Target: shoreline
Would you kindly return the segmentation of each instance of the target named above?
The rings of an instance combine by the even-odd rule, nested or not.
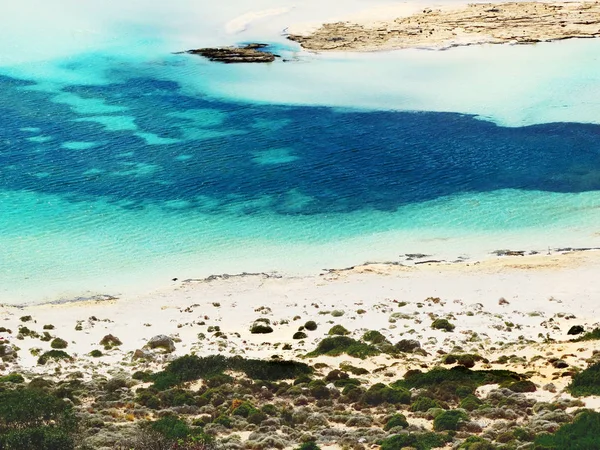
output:
[[[23,307],[0,305],[0,349],[8,345],[15,358],[0,362],[0,376],[18,373],[28,381],[41,377],[58,384],[78,382],[88,386],[126,379],[131,398],[151,385],[136,378],[141,373],[155,373],[165,369],[172,360],[188,355],[207,357],[213,355],[267,361],[294,361],[315,367],[315,376],[325,378],[329,372],[358,366],[368,371],[358,377],[365,386],[394,383],[412,369],[425,370],[456,367],[446,356],[458,354],[478,355],[474,370],[508,370],[526,377],[537,389],[524,395],[537,402],[577,401],[579,405],[599,409],[598,397],[573,398],[566,389],[574,373],[585,368],[600,350],[600,340],[577,342],[568,333],[574,325],[588,332],[598,328],[600,285],[595,282],[600,265],[600,251],[596,250],[517,256],[495,256],[486,260],[413,265],[389,264],[369,264],[324,272],[305,277],[285,277],[262,273],[214,276],[198,279],[178,280],[178,287],[134,299],[105,298],[72,303],[31,305]],[[362,359],[346,354],[309,356],[340,325],[354,341],[363,342],[369,332],[381,334],[391,344],[418,342],[418,351],[394,354],[384,352]],[[127,408],[111,407],[118,426],[136,426],[140,421],[159,418],[157,410],[139,409],[139,418],[130,419]],[[430,418],[408,411],[406,416],[416,431],[431,430]],[[50,353],[56,339],[64,340],[64,359],[51,359],[40,365],[39,358]],[[432,327],[437,318],[449,321],[455,328],[449,331]],[[152,349],[149,343],[159,338],[169,343],[169,350]],[[236,434],[236,430],[216,429],[212,432],[221,440]],[[475,392],[482,399],[502,386],[490,385]],[[201,409],[176,409],[184,417],[197,418]],[[186,383],[184,388],[196,392],[204,388],[202,382]],[[251,329],[266,322],[271,332],[258,334]],[[322,444],[335,445],[336,437],[321,436]],[[492,430],[493,421],[481,422],[483,431]],[[101,344],[109,337],[120,343],[114,346]],[[252,442],[251,434],[241,434],[241,442]],[[246,379],[236,373],[235,382],[244,383]],[[305,327],[312,320],[316,329]]]
[[[359,273],[389,274],[395,272],[412,272],[437,270],[449,272],[472,271],[477,267],[482,268],[493,267],[499,270],[525,268],[530,269],[555,267],[569,268],[563,264],[566,260],[571,263],[589,256],[600,260],[600,247],[562,247],[558,248],[517,250],[502,249],[474,257],[459,255],[453,258],[444,258],[440,255],[419,253],[400,254],[398,260],[378,260],[366,261],[348,266],[326,267],[317,270],[294,272],[271,270],[214,273],[206,276],[170,279],[170,285],[156,286],[148,290],[139,289],[132,293],[128,291],[120,294],[115,292],[96,292],[90,291],[70,297],[60,295],[54,299],[41,300],[28,303],[24,302],[14,303],[0,301],[0,307],[24,309],[52,305],[72,305],[118,301],[131,301],[136,302],[157,295],[167,295],[178,290],[183,286],[212,283],[216,281],[239,280],[254,278],[289,280],[307,280],[322,277]]]
[[[535,2],[518,2],[455,4],[419,8],[417,13],[412,5],[407,5],[403,14],[392,8],[385,15],[374,20],[368,13],[359,16],[309,27],[296,26],[286,37],[300,44],[304,50],[320,52],[366,52],[408,49],[446,50],[454,47],[489,44],[530,44],[580,38],[600,38],[600,4],[592,2]]]

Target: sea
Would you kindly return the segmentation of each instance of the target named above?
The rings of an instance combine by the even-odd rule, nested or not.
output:
[[[600,247],[600,39],[578,39],[532,45],[488,45],[452,48],[444,51],[420,49],[366,53],[309,53],[285,38],[290,25],[309,25],[393,3],[373,0],[228,0],[222,3],[205,0],[22,0],[5,3],[0,21],[0,303],[17,304],[112,296],[125,299],[173,288],[183,280],[222,274],[269,272],[291,277],[369,262],[408,262],[416,257],[450,261],[483,258],[500,249],[547,252],[561,247]],[[179,52],[198,47],[242,44],[263,42],[282,57],[273,64],[224,65]]]

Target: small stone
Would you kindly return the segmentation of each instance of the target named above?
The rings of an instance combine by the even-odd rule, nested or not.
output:
[[[135,361],[141,359],[149,360],[153,360],[154,359],[154,355],[150,352],[146,350],[138,349],[134,352],[132,359],[132,361]]]
[[[149,340],[145,347],[151,349],[155,349],[159,348],[164,350],[168,353],[172,353],[176,348],[173,339],[165,335],[157,335]]]

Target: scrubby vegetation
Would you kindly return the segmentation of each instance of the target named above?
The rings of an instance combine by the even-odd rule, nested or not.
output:
[[[535,439],[535,450],[589,450],[599,448],[600,424],[600,413],[592,411],[584,411],[577,415],[573,423],[568,423],[564,425],[554,434],[542,434]]]
[[[74,433],[76,426],[76,420],[71,407],[59,397],[36,389],[26,388],[18,389],[0,392],[0,449],[13,450],[67,450],[75,448]]]
[[[432,322],[431,328],[435,329],[442,330],[449,332],[451,332],[455,329],[455,325],[451,323],[446,319],[437,319]]]
[[[347,336],[333,336],[322,340],[314,351],[310,352],[307,356],[314,357],[322,355],[337,356],[344,354],[354,357],[363,359],[369,356],[377,355],[381,353],[376,347],[356,340]]]
[[[578,338],[573,340],[574,342],[578,342],[596,340],[600,340],[600,328],[596,328],[591,331],[584,334]]]
[[[596,363],[584,370],[574,376],[568,388],[573,395],[577,396],[600,395],[600,363]]]
[[[223,375],[225,371],[242,372],[251,379],[262,380],[272,380],[292,379],[298,376],[312,373],[312,369],[304,363],[289,361],[267,361],[234,357],[229,358],[219,355],[214,355],[206,357],[200,357],[193,355],[188,355],[174,360],[161,372],[154,374],[149,378],[154,381],[154,387],[159,390],[167,389],[187,381],[216,378]]]

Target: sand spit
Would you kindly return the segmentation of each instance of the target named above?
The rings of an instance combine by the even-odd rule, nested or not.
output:
[[[289,34],[289,39],[298,42],[306,49],[316,51],[370,51],[415,48],[444,49],[459,46],[482,44],[526,44],[574,38],[591,38],[600,36],[600,2],[562,2],[556,3],[534,2],[511,2],[507,3],[477,3],[460,7],[426,8],[418,13],[402,17],[391,15],[386,21],[355,20],[324,24],[317,30]]]

